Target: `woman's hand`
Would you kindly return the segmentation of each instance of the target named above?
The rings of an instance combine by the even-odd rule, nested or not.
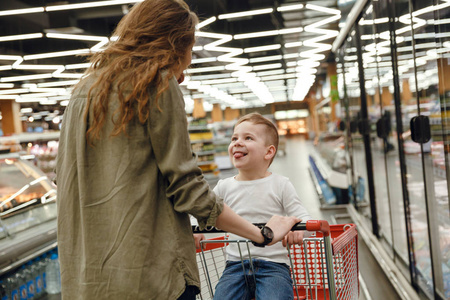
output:
[[[277,216],[273,216],[266,225],[268,227],[273,230],[274,236],[272,242],[268,245],[272,245],[281,240],[287,235],[295,224],[301,222],[301,219],[295,217]]]
[[[196,249],[200,249],[201,245],[201,243],[200,242],[206,239],[204,234],[193,234],[194,239],[195,243]]]

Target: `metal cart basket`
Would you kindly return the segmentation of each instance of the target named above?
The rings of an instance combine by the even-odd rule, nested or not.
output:
[[[293,281],[294,299],[322,299],[357,300],[359,296],[359,285],[358,276],[359,272],[358,261],[358,246],[356,225],[352,224],[329,225],[327,221],[308,221],[304,223],[298,223],[291,230],[305,230],[313,232],[312,236],[304,239],[303,245],[292,245],[287,249],[290,260],[291,274]],[[226,246],[231,243],[237,243],[239,247],[249,251],[251,263],[251,254],[248,247],[250,240],[230,240],[226,235],[202,241],[203,247],[197,250],[197,261],[199,268],[201,283],[201,294],[196,298],[201,299],[213,299],[214,289],[225,267],[226,253]],[[216,233],[221,231],[214,228],[209,228],[204,231],[199,231],[197,227],[193,227],[194,233]],[[260,226],[264,224],[254,224]]]

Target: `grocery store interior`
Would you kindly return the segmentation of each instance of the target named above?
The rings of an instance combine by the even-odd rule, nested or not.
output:
[[[221,179],[237,173],[228,156],[227,150],[234,124],[240,116],[257,111],[277,124],[280,136],[278,152],[270,170],[289,178],[310,214],[331,224],[356,224],[358,235],[359,274],[357,299],[450,299],[450,210],[448,191],[450,186],[449,143],[450,123],[450,5],[448,0],[404,1],[400,0],[184,0],[199,17],[191,65],[185,72],[185,79],[180,85],[184,98],[191,144],[206,179],[212,187]],[[20,294],[23,299],[61,299],[56,283],[50,280],[57,269],[55,161],[58,149],[59,131],[73,88],[89,65],[84,54],[99,51],[116,38],[111,35],[118,22],[139,0],[9,0],[0,2],[0,299],[15,299],[12,293]]]

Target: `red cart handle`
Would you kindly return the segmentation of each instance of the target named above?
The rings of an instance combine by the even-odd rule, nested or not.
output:
[[[318,231],[324,234],[322,235],[324,236],[329,236],[330,234],[330,228],[329,223],[325,220],[310,220],[306,222],[306,229],[309,231]]]

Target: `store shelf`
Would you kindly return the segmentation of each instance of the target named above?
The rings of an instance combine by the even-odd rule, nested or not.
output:
[[[192,150],[196,154],[198,159],[197,164],[202,170],[203,174],[205,178],[211,186],[215,185],[219,179],[219,170],[215,161],[215,147],[214,143],[213,132],[211,128],[207,124],[206,119],[197,119],[190,122],[192,122],[188,127]]]

